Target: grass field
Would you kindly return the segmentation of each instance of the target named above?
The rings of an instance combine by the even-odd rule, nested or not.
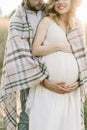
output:
[[[3,62],[4,50],[7,36],[7,32],[9,19],[5,19],[7,18],[3,19],[0,19],[0,77],[1,79],[2,67]],[[87,130],[87,102],[86,100],[85,107],[85,130]],[[0,128],[0,130],[1,130],[1,129]]]
[[[9,19],[5,18],[1,19],[0,20],[0,77],[1,79],[1,74],[3,61],[3,55],[4,57],[3,53],[4,55],[4,50],[7,36],[7,32]]]

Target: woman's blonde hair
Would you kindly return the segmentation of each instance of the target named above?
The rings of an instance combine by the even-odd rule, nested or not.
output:
[[[56,22],[56,18],[58,20],[59,18],[60,20],[58,12],[56,12],[54,8],[54,2],[55,4],[56,0],[48,0],[47,4],[46,5],[45,11],[44,12],[44,16],[48,16],[49,17]],[[72,28],[73,22],[73,18],[75,17],[76,13],[76,7],[77,9],[76,4],[76,0],[71,0],[71,8],[68,14],[67,24],[67,28]]]

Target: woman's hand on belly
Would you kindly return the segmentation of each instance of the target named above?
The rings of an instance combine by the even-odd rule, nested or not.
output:
[[[58,45],[60,49],[60,51],[67,52],[68,53],[72,53],[71,45],[67,42],[63,44],[58,44]]]

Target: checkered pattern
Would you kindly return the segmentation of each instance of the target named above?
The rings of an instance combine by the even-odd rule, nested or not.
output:
[[[79,73],[80,85],[80,89],[81,105],[81,109],[80,107],[81,111],[81,130],[85,130],[84,123],[84,103],[87,96],[87,57],[86,46],[86,42],[85,31],[83,26],[77,19],[76,22],[75,22],[71,31],[67,33],[67,38],[71,45],[73,52],[74,55],[77,60],[78,65],[79,69]]]
[[[15,13],[12,17],[10,21],[8,35],[5,52],[4,59],[2,76],[1,80],[0,97],[0,104],[3,108],[4,111],[6,115],[6,123],[8,130],[15,130],[17,125],[16,118],[17,114],[16,109],[16,96],[15,92],[19,90],[22,90],[30,87],[34,87],[35,85],[39,83],[48,76],[45,65],[40,63],[38,59],[32,57],[31,50],[32,44],[33,36],[32,34],[33,30],[30,24],[30,23],[27,22],[26,12],[23,6],[19,6]]]

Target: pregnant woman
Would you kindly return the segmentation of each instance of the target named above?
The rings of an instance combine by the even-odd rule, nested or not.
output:
[[[73,0],[49,0],[46,7],[43,20],[40,22],[33,45],[33,55],[36,56],[40,56],[40,58],[41,62],[45,64],[47,67],[49,74],[49,79],[57,81],[67,83],[60,86],[64,87],[68,87],[72,84],[76,83],[79,79],[79,69],[77,61],[73,53],[72,52],[72,47],[69,42],[67,38],[67,32],[71,30],[74,26],[74,23],[78,22],[76,18],[75,17],[75,6],[74,8],[75,1]],[[39,85],[33,88],[30,88],[29,94],[26,105],[26,112],[28,113],[29,117],[29,130],[84,130],[84,123],[81,118],[81,112],[80,107],[81,109],[80,94],[80,87],[74,90],[69,93],[63,94],[53,92],[43,87],[43,85]]]

